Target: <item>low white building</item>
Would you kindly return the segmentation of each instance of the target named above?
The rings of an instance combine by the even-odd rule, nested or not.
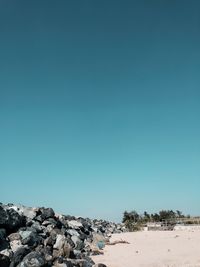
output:
[[[182,231],[186,230],[189,231],[200,230],[200,225],[175,225],[174,228],[174,230],[181,230],[179,231],[183,230]]]

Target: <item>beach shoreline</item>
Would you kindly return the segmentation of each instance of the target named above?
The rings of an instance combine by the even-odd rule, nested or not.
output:
[[[174,267],[200,267],[200,231],[181,231],[178,230],[174,231],[144,231],[128,233],[113,234],[111,238],[111,242],[118,240],[123,240],[128,242],[130,244],[117,244],[112,246],[106,245],[103,251],[105,253],[102,255],[93,256],[92,258],[96,264],[101,263],[105,264],[108,267]]]

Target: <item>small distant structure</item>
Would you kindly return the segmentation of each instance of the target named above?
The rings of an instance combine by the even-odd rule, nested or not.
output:
[[[166,220],[165,221],[159,222],[151,222],[147,223],[146,228],[145,230],[148,231],[162,231],[173,230],[174,226],[174,222],[170,222]]]
[[[189,218],[183,218],[179,219],[179,220],[174,227],[174,230],[187,230],[189,231],[200,230],[200,217],[193,217]]]
[[[183,218],[173,219],[163,220],[160,222],[149,222],[143,227],[144,231],[161,231],[180,230],[187,230],[191,231],[196,230],[200,230],[200,217],[194,217],[192,218]]]
[[[155,231],[162,230],[162,227],[161,222],[149,222],[149,224],[148,222],[146,226],[148,231]]]
[[[174,230],[183,231],[196,231],[196,230],[200,231],[200,225],[195,224],[191,225],[192,224],[188,225],[180,225],[178,224],[174,226]]]

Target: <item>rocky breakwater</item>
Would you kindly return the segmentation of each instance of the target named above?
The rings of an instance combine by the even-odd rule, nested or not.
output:
[[[92,267],[95,263],[91,260],[90,255],[99,254],[101,250],[112,233],[119,233],[125,231],[125,229],[123,225],[112,223],[102,220],[94,220],[71,216],[60,215],[56,214],[51,208],[32,208],[19,205],[10,204],[6,205],[0,204],[0,267],[46,267],[50,266],[59,267]],[[99,265],[99,267],[103,267],[105,265]]]

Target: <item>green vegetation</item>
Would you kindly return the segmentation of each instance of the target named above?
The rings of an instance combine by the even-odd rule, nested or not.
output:
[[[169,222],[170,224],[174,224],[180,220],[178,219],[186,218],[186,216],[182,214],[182,212],[178,210],[175,211],[171,210],[162,210],[157,213],[150,214],[146,211],[141,215],[140,215],[134,210],[130,212],[125,211],[123,215],[123,219],[122,221],[125,225],[129,231],[136,231],[140,230],[140,228],[148,223],[153,222]]]

